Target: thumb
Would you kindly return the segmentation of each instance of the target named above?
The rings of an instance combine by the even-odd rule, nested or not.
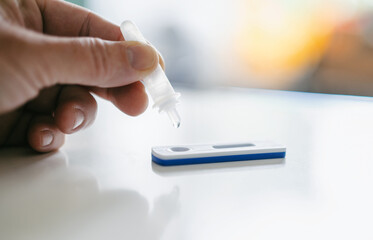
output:
[[[44,42],[42,49],[44,61],[43,62],[47,65],[46,69],[51,82],[47,85],[62,84],[76,84],[89,86],[106,87],[116,87],[126,85],[142,79],[153,71],[158,66],[158,53],[149,45],[131,41],[124,41],[120,42],[106,41],[96,38],[53,38],[45,44]]]

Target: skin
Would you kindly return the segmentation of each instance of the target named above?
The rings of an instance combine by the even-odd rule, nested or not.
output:
[[[63,145],[65,134],[71,134],[83,129],[92,124],[96,116],[97,104],[92,93],[112,102],[118,109],[131,116],[139,115],[147,108],[148,100],[143,86],[139,81],[149,74],[155,69],[159,62],[163,67],[163,62],[158,53],[150,46],[136,42],[124,41],[118,26],[111,23],[85,9],[72,4],[56,0],[0,0],[0,147],[27,145],[39,152],[48,152],[57,149]]]

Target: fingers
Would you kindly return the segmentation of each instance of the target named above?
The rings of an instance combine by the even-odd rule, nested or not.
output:
[[[100,87],[107,87],[122,86],[126,84],[118,84],[118,82],[127,82],[127,84],[142,79],[154,70],[159,62],[164,69],[164,62],[160,53],[156,61],[151,61],[154,55],[150,54],[151,50],[136,51],[137,55],[130,51],[126,54],[119,56],[118,55],[123,53],[126,44],[105,44],[101,41],[85,39],[81,44],[87,47],[89,58],[85,58],[85,55],[82,55],[80,63],[84,61],[88,63],[98,64],[96,69],[88,68],[92,73],[103,72],[103,76],[101,80],[106,82],[105,79],[114,80],[111,84],[106,83],[98,85]],[[43,17],[43,31],[48,34],[60,36],[85,36],[98,38],[106,40],[116,41],[120,41],[124,40],[119,27],[86,9],[64,1],[52,0],[38,0],[37,2]],[[135,64],[131,66],[136,70],[143,73],[137,74],[134,71],[125,71],[128,64],[128,58],[133,59],[138,59],[134,56],[142,55],[138,53],[141,52],[147,56],[139,56],[143,65]],[[118,72],[116,78],[121,75],[122,81],[112,79],[109,73],[115,73],[115,67],[109,67],[106,70],[105,66],[116,66],[122,67],[122,72],[133,74],[126,74],[127,81],[124,80],[124,75]],[[66,82],[64,78],[61,83],[68,83],[94,86],[95,84],[88,81],[80,82],[73,78],[69,78]],[[63,51],[70,49],[80,56],[76,51],[77,49],[71,46],[62,46]],[[67,52],[66,55],[76,55]],[[102,77],[98,74],[93,74],[97,77]],[[123,56],[127,56],[127,62],[126,60]],[[107,65],[102,66],[103,62]],[[114,61],[118,63],[113,65]],[[113,51],[106,51],[111,49]]]
[[[29,106],[22,116],[17,116],[21,119],[12,127],[14,130],[11,136],[7,139],[6,145],[23,145],[27,143],[35,150],[41,152],[47,152],[55,150],[62,146],[64,142],[64,134],[68,134],[76,132],[90,125],[95,119],[97,108],[97,104],[95,100],[89,92],[87,88],[79,86],[63,86],[59,92],[58,97],[51,97],[51,99],[45,98],[50,95],[46,93],[32,103],[35,104],[39,101],[56,101],[57,105],[53,115],[51,112],[51,107],[43,104],[41,109],[37,109],[36,106]],[[92,91],[105,98],[111,101],[121,110],[127,114],[133,116],[140,114],[146,109],[148,102],[144,87],[141,82],[136,82],[127,86],[109,89],[95,88]],[[49,88],[52,92],[56,93],[55,88]]]
[[[70,134],[78,131],[92,124],[96,116],[97,108],[97,103],[93,97],[86,88],[79,86],[65,86],[61,91],[58,101],[58,104],[54,114],[54,118],[56,125],[63,133]]]
[[[102,18],[86,9],[64,1],[48,0],[38,0],[37,2],[43,17],[43,28],[44,32],[52,35],[63,36],[84,36],[97,37],[106,40],[118,41],[123,39],[122,35],[118,26],[115,25]]]
[[[58,103],[53,117],[50,115],[36,115],[31,122],[29,126],[27,138],[30,146],[37,151],[42,152],[47,152],[55,150],[62,146],[64,142],[64,135],[76,132],[90,125],[94,121],[97,110],[97,104],[95,100],[85,87],[78,86],[66,86],[61,89],[59,97],[57,101]]]
[[[105,89],[106,88],[92,88],[91,91],[103,98],[110,101],[119,109],[123,112],[131,116],[136,116],[144,112],[148,105],[148,98],[143,85],[141,82],[136,82],[129,85],[121,87]]]
[[[157,67],[159,59],[157,52],[149,45],[130,41],[114,42],[101,40],[97,38],[66,38],[46,36],[29,31],[19,29],[11,30],[8,29],[10,38],[5,41],[10,43],[6,47],[12,51],[1,51],[3,55],[9,52],[9,56],[8,61],[1,62],[7,70],[3,75],[11,80],[0,84],[0,112],[2,113],[20,106],[36,96],[41,89],[58,84],[75,84],[89,86],[104,87],[108,88],[124,86],[145,78],[148,75]]]
[[[124,40],[120,30],[120,27],[108,21],[87,9],[64,1],[52,0],[48,1],[44,0],[38,0],[37,2],[43,16],[43,31],[45,33],[57,36],[76,36],[97,37],[105,40],[118,41],[122,41]],[[165,65],[161,54],[159,52],[159,62],[164,70]],[[148,42],[153,48],[155,46]],[[58,9],[58,11],[54,10]]]
[[[45,73],[48,77],[45,84],[51,85],[58,84],[76,84],[88,86],[107,87],[115,87],[127,85],[142,79],[154,71],[158,63],[158,54],[151,46],[137,42],[125,41],[127,42],[113,42],[105,41],[95,38],[53,38],[55,39],[42,43],[39,48],[39,55],[40,62],[44,64]]]
[[[11,134],[9,134],[7,140],[4,144],[8,146],[12,146],[28,144],[34,149],[39,152],[47,152],[55,150],[62,146],[64,142],[64,135],[76,132],[90,125],[95,119],[97,109],[97,105],[95,100],[86,88],[79,86],[63,86],[59,92],[54,88],[50,88],[50,93],[44,92],[39,98],[34,100],[28,107],[23,109],[21,113],[17,115],[19,119],[15,123],[11,128]],[[37,108],[37,102],[51,102],[47,104],[39,104],[39,108]],[[51,96],[51,94],[59,96]]]
[[[64,135],[58,128],[54,123],[52,116],[36,116],[30,124],[27,136],[29,144],[33,149],[39,152],[47,152],[55,150],[62,146],[64,142]]]

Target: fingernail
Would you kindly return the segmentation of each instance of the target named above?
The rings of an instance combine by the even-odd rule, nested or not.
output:
[[[146,70],[150,68],[154,65],[157,56],[154,50],[151,46],[143,44],[138,44],[140,45],[135,45],[127,47],[127,56],[130,63],[133,68],[137,70]]]
[[[81,110],[76,108],[75,111],[75,120],[74,125],[72,130],[74,130],[81,126],[84,121],[85,115],[84,117],[84,113]]]
[[[45,130],[41,131],[41,144],[44,148],[45,147],[51,144],[53,140],[54,137],[52,132],[49,130]]]

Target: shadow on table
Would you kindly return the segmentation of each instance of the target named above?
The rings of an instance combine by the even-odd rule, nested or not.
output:
[[[170,192],[155,199],[150,211],[148,201],[136,191],[128,190],[100,190],[96,179],[93,174],[81,168],[70,167],[66,157],[62,152],[58,152],[40,155],[24,149],[0,150],[0,239],[12,240],[31,239],[127,239],[160,239],[168,224],[178,209],[179,194],[177,188]]]
[[[285,165],[285,158],[280,158],[276,159],[271,159],[255,160],[243,161],[225,162],[217,163],[197,164],[174,166],[162,166],[152,162],[152,168],[154,172],[160,175],[165,176],[181,175],[200,174],[211,172],[244,171],[256,167],[266,168],[270,168],[281,167]]]

